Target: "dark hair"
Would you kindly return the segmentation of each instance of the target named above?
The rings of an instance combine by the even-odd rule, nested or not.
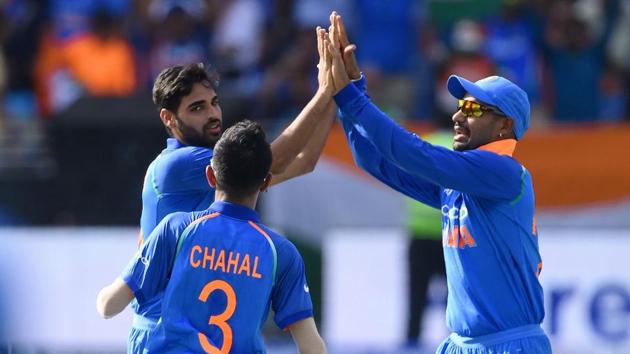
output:
[[[247,119],[236,124],[224,132],[215,146],[212,159],[212,167],[214,171],[217,183],[217,188],[223,191],[232,198],[241,198],[250,196],[260,188],[271,167],[272,157],[271,149],[261,125]]]
[[[184,66],[177,66],[169,67],[161,71],[155,81],[152,92],[153,100],[159,111],[163,108],[176,113],[183,97],[190,94],[195,83],[201,83],[216,90],[219,84],[219,75],[214,71],[207,71],[202,63],[197,63]]]

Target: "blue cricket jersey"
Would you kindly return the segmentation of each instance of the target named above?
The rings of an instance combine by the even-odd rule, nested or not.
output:
[[[511,156],[517,141],[507,140],[495,142],[473,150],[460,152],[429,144],[396,124],[376,107],[365,93],[365,78],[346,87],[334,97],[343,115],[342,123],[356,163],[374,177],[403,194],[441,210],[445,264],[447,274],[448,296],[446,320],[450,330],[462,336],[474,337],[503,331],[518,327],[541,323],[544,317],[543,291],[538,278],[542,266],[534,217],[534,195],[531,177],[528,171]]]
[[[294,244],[261,224],[255,211],[246,207],[226,202],[214,202],[208,210],[190,213],[174,213],[166,217],[155,229],[123,273],[122,278],[130,287],[139,303],[163,294],[162,315],[146,346],[149,352],[211,352],[212,348],[232,353],[265,353],[261,330],[271,305],[274,311],[274,321],[281,328],[314,315],[305,277],[303,261]]]
[[[208,183],[205,171],[210,162],[213,154],[212,150],[208,148],[184,145],[174,138],[168,138],[166,147],[148,167],[143,186],[142,199],[143,208],[141,218],[141,230],[143,235],[149,235],[160,221],[168,214],[179,211],[187,212],[205,210],[214,200],[214,190]]]
[[[150,234],[162,219],[169,214],[177,211],[184,212],[198,211],[207,209],[214,200],[214,190],[207,181],[205,170],[209,164],[213,154],[212,150],[208,148],[182,145],[176,138],[168,138],[166,147],[149,166],[144,180],[142,196],[141,237]],[[142,353],[145,344],[150,334],[161,314],[161,293],[155,296],[140,302],[136,299],[132,303],[132,308],[135,314],[133,327],[129,338],[128,353]]]

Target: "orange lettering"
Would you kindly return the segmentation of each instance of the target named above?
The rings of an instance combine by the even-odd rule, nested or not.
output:
[[[240,253],[236,253],[236,257],[234,258],[232,258],[233,252],[229,252],[227,268],[227,272],[230,273],[228,272],[236,273],[237,268],[239,259],[240,257]],[[231,271],[230,272],[231,266],[233,266],[233,270]]]
[[[204,252],[203,263],[202,267],[204,268],[211,269],[213,266],[215,253],[215,249],[213,247],[211,255],[208,255],[208,247],[204,247]],[[210,262],[210,266],[208,267],[206,267],[206,262],[208,261]]]
[[[219,253],[216,264],[215,265],[213,270],[215,271],[218,270],[219,266],[221,268],[222,272],[225,272],[225,251],[223,250],[222,249]]]
[[[448,242],[448,246],[451,247],[457,247],[458,243],[459,233],[459,226],[454,226],[453,230],[451,230],[451,231]]]
[[[259,279],[262,278],[262,275],[258,273],[257,272],[257,267],[259,258],[260,257],[256,256],[254,258],[254,264],[252,273],[252,277]]]
[[[239,276],[243,271],[245,271],[247,276],[251,276],[250,269],[250,261],[249,254],[245,254],[243,261],[238,271]]]
[[[476,246],[476,242],[472,236],[469,232],[466,226],[462,226],[460,230],[461,233],[459,241],[459,248],[463,249],[465,246],[474,247]]]
[[[538,234],[536,218],[534,215],[532,229],[532,234],[536,236]]]
[[[198,245],[194,245],[191,251],[190,256],[190,263],[193,268],[198,268],[201,263],[200,259],[196,261],[195,262],[194,257],[195,252],[201,253],[202,251],[201,247]]]
[[[198,338],[203,349],[206,353],[217,354],[229,353],[233,342],[233,332],[231,326],[226,322],[230,319],[234,312],[237,304],[236,295],[231,285],[222,280],[215,280],[206,284],[199,295],[198,299],[203,302],[207,302],[210,295],[214,290],[221,290],[227,297],[227,302],[225,311],[218,315],[210,316],[208,324],[217,326],[221,330],[223,337],[223,343],[220,349],[211,344],[205,334],[198,332]]]

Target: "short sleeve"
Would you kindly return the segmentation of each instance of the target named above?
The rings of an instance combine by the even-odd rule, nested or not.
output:
[[[162,220],[145,241],[141,248],[131,260],[123,272],[121,277],[133,292],[138,302],[142,303],[152,298],[165,289],[168,282],[170,270],[177,244],[177,239],[180,227],[177,227],[178,221],[183,213],[175,213],[169,215]]]
[[[212,189],[207,180],[206,173],[206,167],[208,166],[213,155],[213,150],[206,148],[190,146],[178,149],[164,156],[161,160],[156,170],[156,178],[158,187],[162,193],[177,193],[195,191],[208,191]]]
[[[274,320],[280,329],[285,329],[290,325],[298,321],[306,318],[313,317],[313,308],[308,285],[306,280],[304,263],[299,253],[293,244],[287,240],[283,239],[282,245],[278,249],[278,271],[277,280],[272,295],[272,306],[275,313]]]

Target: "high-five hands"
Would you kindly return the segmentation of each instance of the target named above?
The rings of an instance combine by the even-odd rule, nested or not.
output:
[[[351,80],[355,80],[361,78],[361,73],[354,54],[356,47],[354,44],[350,44],[347,35],[341,16],[333,11],[330,16],[330,25],[328,34],[324,29],[317,27],[316,31],[319,57],[318,70],[318,75],[319,91],[326,96],[331,96],[336,94],[349,84]]]
[[[337,12],[333,11],[330,16],[331,25],[337,29],[336,33],[338,34],[339,38],[340,49],[342,53],[344,62],[348,76],[352,80],[357,80],[361,78],[361,73],[355,57],[356,45],[350,44],[348,38],[346,30],[341,17]]]
[[[334,86],[332,72],[332,57],[327,48],[327,43],[329,43],[329,37],[325,30],[318,26],[316,29],[318,53],[319,54],[318,71],[318,81],[319,87],[318,91],[323,95],[331,98],[337,91]]]
[[[336,94],[348,85],[350,82],[342,56],[341,47],[339,36],[339,32],[338,21],[336,21],[336,14],[334,11],[330,17],[331,23],[329,30],[329,42],[324,41],[329,53],[332,57],[332,64],[331,71]]]

